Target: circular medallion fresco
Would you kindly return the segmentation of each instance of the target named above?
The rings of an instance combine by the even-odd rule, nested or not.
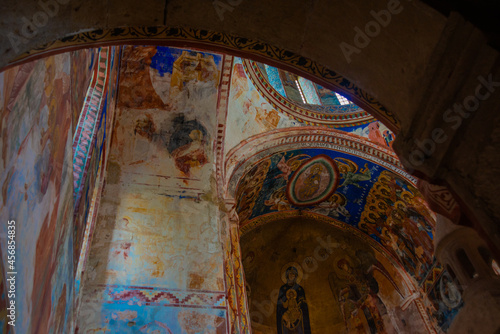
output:
[[[308,160],[302,164],[292,176],[287,185],[287,198],[294,206],[308,206],[317,204],[329,198],[335,191],[338,185],[339,179],[339,174],[338,169],[334,161],[329,157],[325,155],[319,155]]]

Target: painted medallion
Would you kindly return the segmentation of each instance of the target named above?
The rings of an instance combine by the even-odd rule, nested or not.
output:
[[[329,157],[325,155],[319,155],[305,162],[294,174],[288,183],[287,190],[287,196],[289,201],[296,206],[308,206],[317,204],[329,198],[335,191],[338,185],[339,179],[339,174],[338,169],[334,161]]]

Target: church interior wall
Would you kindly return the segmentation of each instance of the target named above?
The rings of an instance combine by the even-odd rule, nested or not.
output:
[[[57,51],[94,43],[124,43],[118,39],[137,38],[156,33],[155,27],[135,34],[136,26],[169,25],[194,35],[178,37],[177,42],[217,43],[221,40],[242,42],[226,48],[235,53],[269,59],[308,78],[329,79],[355,99],[376,105],[394,118],[385,125],[372,119],[342,130],[391,152],[393,145],[380,139],[381,132],[394,130],[398,137],[393,143],[407,167],[409,155],[415,151],[415,138],[423,139],[445,123],[441,115],[457,96],[465,96],[477,86],[477,75],[498,77],[498,56],[478,30],[456,17],[446,18],[420,2],[404,2],[388,26],[365,47],[347,57],[337,45],[355,40],[355,28],[373,20],[372,8],[387,9],[387,1],[371,3],[343,1],[338,7],[319,1],[311,7],[305,3],[241,3],[223,11],[211,2],[168,1],[162,14],[155,4],[124,1],[120,8],[92,1],[81,4],[54,2],[59,13],[25,42],[1,43],[0,66],[11,66],[0,74],[0,95],[2,139],[1,177],[3,205],[0,216],[5,222],[15,216],[19,247],[18,332],[51,332],[90,331],[186,333],[235,331],[234,324],[240,320],[245,332],[245,298],[249,297],[250,317],[255,333],[274,333],[273,322],[252,321],[253,298],[264,299],[283,284],[283,263],[308,261],[303,255],[311,252],[311,242],[304,239],[308,232],[291,232],[289,240],[282,240],[284,252],[268,259],[269,252],[255,250],[243,237],[240,257],[237,233],[280,211],[320,215],[352,225],[386,248],[384,253],[356,244],[369,261],[332,261],[316,272],[317,278],[303,282],[310,304],[310,325],[321,331],[333,328],[346,331],[374,332],[417,330],[423,332],[446,332],[462,305],[450,274],[434,262],[432,217],[409,178],[382,180],[383,167],[343,152],[334,164],[346,169],[337,175],[342,193],[315,208],[293,210],[283,188],[299,165],[318,155],[331,155],[331,150],[311,146],[265,158],[263,151],[247,179],[229,181],[226,171],[245,161],[224,161],[224,156],[234,154],[242,143],[251,142],[265,131],[285,134],[286,128],[306,126],[276,106],[248,79],[242,60],[212,51],[191,50],[162,46],[110,47],[114,63],[110,68],[107,94],[102,95],[103,109],[82,184],[75,184],[75,147],[72,139],[78,132],[82,108],[100,50],[86,49],[40,58],[43,52]],[[465,125],[457,131],[445,129],[451,139],[414,174],[448,183],[462,199],[463,213],[494,246],[498,238],[498,204],[494,179],[498,163],[498,99],[492,98],[482,104],[476,116],[462,118]],[[339,287],[350,279],[360,281],[347,289],[348,295],[376,280],[381,293],[369,292],[358,312],[342,313],[348,298],[328,278],[348,272],[353,277],[339,277]],[[222,185],[235,189],[236,234],[224,235]],[[346,203],[342,197],[365,197],[377,204],[388,203],[406,213],[370,208],[370,203]],[[388,270],[393,283],[379,271],[366,279],[368,268],[376,260],[388,268],[398,265],[402,272]],[[3,273],[8,271],[8,225],[1,225]],[[17,11],[17,15],[32,17],[39,8],[10,3],[6,7]],[[0,21],[0,36],[11,36],[16,16]],[[279,321],[306,323],[303,308],[301,317],[284,312]],[[253,286],[250,296],[238,291],[246,273]],[[388,183],[389,195],[372,194],[378,183]],[[95,217],[90,215],[95,193],[103,193]],[[261,50],[273,50],[278,45],[284,53],[265,55]],[[244,47],[249,40],[237,36],[255,37],[257,45]],[[246,235],[262,233],[266,226],[262,224]],[[1,312],[0,324],[6,329],[6,312]],[[265,260],[248,260],[261,251]],[[471,36],[461,51],[462,35]],[[223,99],[229,99],[227,111],[220,106]],[[223,77],[227,59],[233,65]],[[3,278],[0,287],[5,292],[8,284]],[[469,160],[478,160],[484,173]],[[485,127],[484,137],[472,141]],[[439,65],[452,57],[450,67]],[[382,224],[360,224],[373,219]],[[79,32],[76,37],[52,42]],[[209,34],[214,41],[200,40]],[[257,279],[252,270],[262,270]],[[279,316],[273,306],[272,318]],[[317,304],[313,298],[326,298]],[[8,304],[3,295],[0,305]]]
[[[214,153],[211,143],[215,136],[217,93],[222,59],[220,55],[159,47],[126,47],[123,52],[116,121],[110,153],[107,182],[100,205],[95,234],[93,238],[84,278],[84,288],[77,327],[80,332],[107,330],[117,332],[161,331],[167,333],[226,332],[226,298],[221,241],[219,234],[218,209],[213,180],[214,176]]]
[[[0,97],[2,108],[2,180],[3,188],[1,218],[6,222],[15,217],[15,224],[1,224],[2,235],[3,272],[17,272],[17,333],[33,331],[36,327],[41,331],[63,332],[69,330],[72,320],[72,310],[74,283],[73,276],[73,237],[72,131],[71,58],[70,52],[40,60],[0,73],[1,88]],[[16,262],[8,262],[8,226],[15,226]],[[74,88],[85,89],[80,83],[74,83]],[[5,331],[7,318],[3,324]],[[7,285],[2,290],[7,292]]]

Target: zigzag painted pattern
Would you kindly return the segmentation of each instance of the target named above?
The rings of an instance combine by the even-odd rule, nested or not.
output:
[[[161,290],[154,288],[141,288],[123,287],[105,286],[104,289],[100,287],[95,288],[92,294],[94,297],[100,295],[102,296],[104,302],[110,303],[121,302],[127,302],[127,304],[136,304],[157,305],[168,306],[191,307],[204,307],[225,309],[226,305],[226,294],[222,292],[183,290]],[[100,289],[102,294],[98,293]]]
[[[441,276],[443,272],[443,268],[438,264],[433,267],[425,279],[422,283],[422,289],[427,295],[429,292],[434,286]]]

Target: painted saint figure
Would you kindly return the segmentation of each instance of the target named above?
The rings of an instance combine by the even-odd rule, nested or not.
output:
[[[201,167],[209,162],[206,152],[207,132],[204,126],[196,120],[186,120],[183,113],[172,120],[174,130],[167,142],[167,148],[175,163],[175,167],[182,172],[182,176],[189,177],[191,176],[191,169]]]
[[[358,262],[357,266],[353,266],[353,261],[346,257],[341,257],[334,266],[334,272],[330,273],[328,278],[332,292],[337,299],[343,316],[345,325],[348,333],[368,333],[372,334],[383,333],[393,333],[394,330],[388,318],[387,308],[382,300],[378,295],[379,291],[379,284],[373,275],[373,271],[377,271],[384,276],[400,295],[402,295],[398,287],[382,264],[375,259],[372,254],[362,251],[356,252],[357,260],[361,260],[364,262]]]
[[[287,267],[284,277],[285,284],[280,287],[277,305],[277,326],[278,334],[311,334],[308,309],[304,289],[297,283],[300,281],[299,272],[296,266],[292,265]]]
[[[195,129],[190,132],[189,137],[192,141],[188,144],[185,145],[178,148],[171,153],[174,158],[176,167],[186,175],[190,176],[190,169],[194,167],[198,167],[202,166],[208,162],[204,149],[203,144],[203,133],[199,130]]]

